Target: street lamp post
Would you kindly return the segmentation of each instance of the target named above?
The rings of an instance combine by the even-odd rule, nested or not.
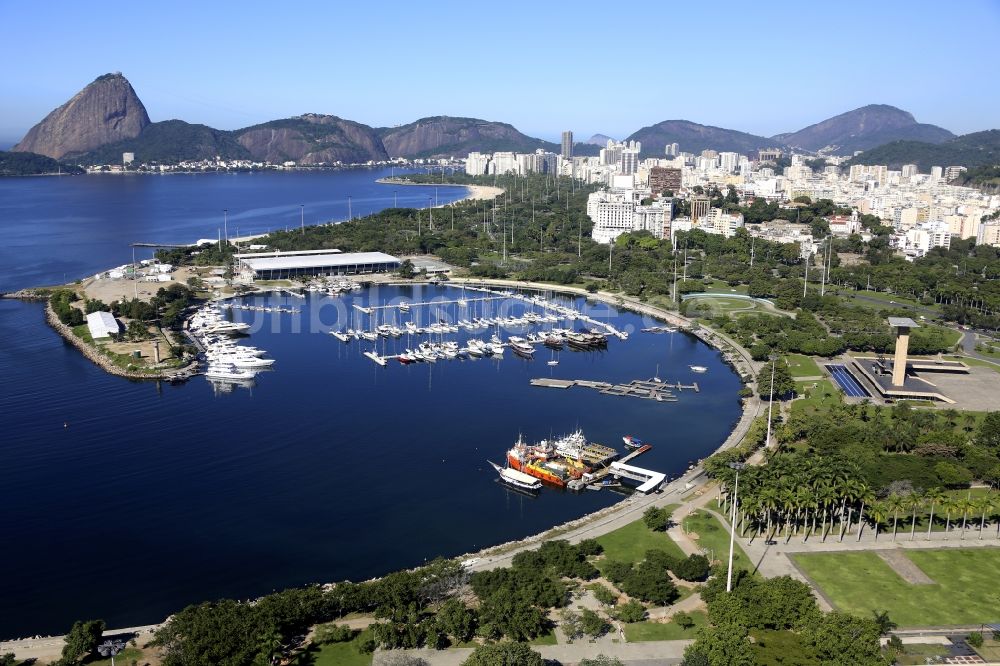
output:
[[[772,364],[772,369],[770,387],[768,412],[767,431],[765,447],[766,449],[770,448],[771,431],[773,399],[775,368],[775,364],[778,357],[774,354],[772,354],[768,357]]]
[[[728,563],[727,584],[726,589],[727,593],[732,591],[732,567],[734,547],[738,489],[738,480],[740,470],[744,468],[745,464],[741,462],[734,462],[729,464],[730,468],[734,469],[736,473],[732,503],[733,503],[731,514],[731,530]]]
[[[300,225],[301,233],[304,234],[304,204],[300,204]]]
[[[98,651],[101,656],[108,657],[110,656],[112,666],[114,666],[114,657],[124,649],[125,645],[123,641],[118,639],[112,640],[109,639],[97,647]]]

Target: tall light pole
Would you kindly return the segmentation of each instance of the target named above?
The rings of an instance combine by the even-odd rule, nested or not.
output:
[[[300,204],[300,225],[301,233],[304,234],[304,204]]]
[[[775,354],[770,354],[769,358],[772,364],[772,368],[770,388],[767,429],[765,448],[768,449],[770,446],[772,416],[771,418],[773,404],[774,386],[775,366],[778,356]]]
[[[729,548],[727,582],[726,589],[727,593],[732,591],[732,566],[734,549],[738,488],[739,471],[745,467],[745,463],[739,462],[731,462],[728,466],[736,471],[733,498],[732,502],[730,546]]]
[[[353,220],[352,205],[352,198],[349,194],[348,199],[349,217],[349,221]]]
[[[228,232],[228,210],[226,207],[223,212],[224,212],[224,222],[225,236],[226,244],[229,245]]]

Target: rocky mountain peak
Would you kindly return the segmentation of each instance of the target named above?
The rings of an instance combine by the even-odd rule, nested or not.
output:
[[[37,153],[57,159],[87,152],[106,144],[137,137],[150,122],[147,112],[128,80],[119,71],[100,76],[80,91],[67,102],[50,113],[40,122],[29,130],[25,137],[12,150]]]

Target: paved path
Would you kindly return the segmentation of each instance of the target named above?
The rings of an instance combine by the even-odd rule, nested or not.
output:
[[[35,659],[42,661],[54,661],[59,659],[64,645],[64,636],[41,636],[7,641],[0,641],[0,655],[13,653],[21,660]],[[159,624],[108,630],[102,634],[106,638],[127,636],[129,638],[136,637],[140,644],[145,640],[149,640],[153,632],[163,625]]]
[[[600,654],[616,657],[631,666],[647,666],[680,664],[683,660],[684,649],[694,641],[688,640],[666,641],[650,641],[638,643],[620,643],[609,645],[599,645],[590,643],[587,639],[581,639],[572,644],[551,646],[534,646],[533,649],[539,652],[543,658],[556,660],[563,664],[574,664],[585,658],[593,658]],[[399,651],[376,652],[372,666],[381,666],[387,662],[389,655],[400,653],[423,659],[432,666],[459,666],[474,650],[470,648],[461,648],[440,651],[424,649]]]
[[[970,330],[962,331],[961,347],[964,354],[970,357],[996,365],[1000,366],[1000,362],[995,358],[983,355],[976,351],[977,338],[975,332]]]

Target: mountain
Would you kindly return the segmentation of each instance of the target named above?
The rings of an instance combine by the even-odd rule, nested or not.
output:
[[[434,157],[463,156],[472,151],[487,152],[503,151],[532,152],[539,148],[549,151],[559,152],[559,145],[524,135],[509,124],[478,119],[442,116],[421,119],[405,125],[378,130],[389,157],[421,158]]]
[[[147,112],[128,80],[119,73],[102,75],[84,88],[67,102],[50,113],[39,123],[30,129],[26,136],[11,150],[21,152],[33,152],[57,159],[87,152],[107,144],[137,137],[150,122]]]
[[[595,134],[581,143],[595,145],[604,148],[608,141],[613,141],[613,138],[606,135],[600,134]]]
[[[783,142],[734,130],[702,125],[684,120],[668,120],[642,128],[625,139],[625,141],[638,141],[642,143],[641,157],[663,157],[665,146],[677,142],[683,151],[697,154],[706,149],[747,154],[755,152],[762,148],[780,147]]]
[[[1000,164],[1000,130],[995,129],[963,135],[941,143],[931,143],[915,141],[895,141],[864,152],[850,160],[847,164],[886,165],[893,169],[898,169],[904,164],[916,164],[922,173],[927,173],[932,166],[959,166],[974,167]]]
[[[355,163],[386,160],[388,156],[377,131],[366,125],[330,115],[307,114],[296,117],[272,121],[232,132],[237,142],[248,150],[253,159],[278,163],[290,160],[306,165],[337,162]]]
[[[62,163],[52,158],[35,153],[27,152],[8,152],[0,151],[0,176],[24,176],[28,175],[69,174],[83,173],[80,167]]]
[[[154,162],[168,164],[189,160],[213,159],[217,157],[225,159],[250,159],[250,153],[234,139],[231,133],[199,124],[192,124],[179,120],[170,120],[148,124],[137,137],[107,144],[77,157],[74,161],[81,164],[119,164],[124,152],[134,152],[136,163]]]
[[[940,143],[956,137],[953,133],[934,125],[917,123],[912,114],[889,105],[868,105],[839,115],[809,126],[796,132],[777,135],[774,139],[795,148],[849,155],[859,150],[867,150],[896,140],[909,140],[930,143]]]

